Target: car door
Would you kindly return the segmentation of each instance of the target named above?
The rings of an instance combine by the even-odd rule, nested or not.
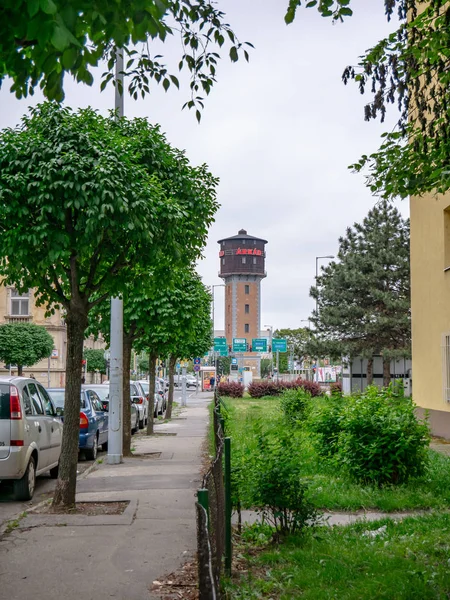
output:
[[[47,391],[43,386],[36,384],[42,400],[43,402],[45,412],[45,416],[47,420],[47,425],[50,429],[50,464],[54,464],[58,462],[60,457],[62,440],[62,434],[63,426],[61,420],[57,418],[56,409]]]
[[[93,390],[89,390],[90,394],[90,398],[92,406],[96,413],[99,419],[99,444],[107,443],[108,439],[108,414],[103,409],[102,403],[98,395]]]
[[[38,438],[37,442],[39,455],[38,460],[37,470],[41,471],[52,464],[51,457],[51,432],[50,423],[45,414],[44,406],[36,384],[34,383],[28,383],[27,385],[33,411],[33,419],[38,431]]]

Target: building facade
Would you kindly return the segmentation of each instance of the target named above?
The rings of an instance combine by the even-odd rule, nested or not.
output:
[[[421,197],[412,197],[410,202],[411,238],[411,298],[412,320],[412,393],[415,403],[420,407],[429,411],[431,426],[434,434],[450,439],[450,195],[433,195],[429,194]]]
[[[246,338],[249,349],[253,338],[260,338],[261,322],[261,280],[266,277],[265,264],[265,246],[268,241],[248,234],[246,230],[241,229],[237,235],[219,240],[220,248],[219,252],[220,268],[219,275],[225,283],[225,335],[228,346],[232,348],[233,338]],[[259,357],[254,353],[246,353],[243,357],[243,366],[249,366],[254,372],[255,376],[259,376]]]

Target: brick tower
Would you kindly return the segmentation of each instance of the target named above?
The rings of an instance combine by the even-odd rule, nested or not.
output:
[[[250,346],[252,338],[260,338],[261,320],[261,280],[266,277],[265,266],[265,245],[268,241],[247,234],[247,230],[241,229],[237,235],[217,241],[220,245],[220,270],[219,275],[225,283],[225,334],[228,345],[232,345],[232,338],[246,338]]]

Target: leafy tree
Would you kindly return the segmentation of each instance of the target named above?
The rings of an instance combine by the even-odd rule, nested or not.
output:
[[[261,359],[260,366],[261,378],[263,378],[267,377],[271,374],[272,366],[272,360],[270,359]]]
[[[197,256],[205,236],[205,229],[215,209],[214,191],[215,181],[204,167],[190,169],[184,156],[169,146],[159,131],[142,119],[135,122],[101,117],[90,109],[77,112],[48,103],[31,110],[31,116],[23,118],[21,127],[5,130],[0,134],[0,271],[7,284],[14,284],[19,291],[36,288],[37,303],[45,305],[51,314],[57,304],[64,308],[68,339],[67,347],[65,423],[59,475],[53,504],[73,505],[75,499],[81,372],[84,335],[90,310],[108,296],[120,294],[137,260],[150,262],[165,248],[172,247],[174,254]],[[176,184],[161,183],[158,177],[159,164],[164,162],[179,175]],[[200,217],[185,231],[185,214],[189,206]],[[190,186],[178,193],[186,177],[186,170],[191,173]]]
[[[292,350],[294,360],[303,361],[308,355],[307,348],[311,335],[311,331],[307,328],[302,328],[292,329],[287,328],[274,331],[274,337],[285,339],[287,340],[288,351]],[[287,352],[286,356],[291,353]]]
[[[86,361],[86,372],[95,372],[106,373],[106,361],[104,357],[104,350],[100,349],[84,349],[83,353],[83,357]]]
[[[44,327],[31,323],[13,323],[9,324],[0,325],[0,359],[8,364],[18,365],[18,376],[22,375],[23,366],[33,366],[41,360],[50,356],[54,346],[54,341],[52,337]]]
[[[385,198],[419,195],[429,191],[446,192],[450,184],[450,110],[450,75],[449,64],[450,42],[450,6],[446,0],[384,0],[385,11],[389,20],[396,8],[399,20],[399,28],[364,53],[356,67],[350,66],[345,69],[343,75],[344,82],[355,81],[362,94],[369,88],[372,97],[363,110],[366,121],[379,117],[383,121],[389,104],[397,104],[400,113],[397,129],[384,135],[380,149],[369,156],[365,155],[351,167],[358,171],[368,167],[368,184],[373,192]],[[323,16],[339,20],[352,15],[351,0],[306,1],[306,7],[316,7]],[[297,8],[302,5],[301,0],[289,0],[286,23],[294,21]]]
[[[148,354],[144,352],[143,354],[142,352],[138,359],[138,368],[139,372],[143,373],[148,374],[149,370],[149,359]]]
[[[103,76],[102,89],[112,80],[117,48],[123,48],[126,58],[125,73],[130,76],[129,92],[135,98],[150,92],[150,80],[162,85],[166,91],[172,84],[179,88],[179,81],[163,62],[163,57],[150,51],[152,40],[167,41],[170,36],[177,36],[181,45],[181,56],[177,70],[186,69],[190,75],[191,98],[184,106],[197,107],[197,119],[201,118],[198,108],[203,108],[202,94],[208,95],[216,80],[216,69],[221,48],[226,48],[231,62],[236,62],[242,54],[248,61],[247,43],[241,43],[225,19],[225,14],[208,0],[130,0],[130,2],[102,0],[5,0],[0,11],[0,85],[7,76],[12,79],[11,91],[19,98],[33,93],[38,84],[48,99],[60,101],[64,98],[63,82],[65,74],[71,74],[78,82],[93,85],[92,68],[108,57],[108,70]]]
[[[323,269],[310,293],[318,301],[318,313],[314,312],[312,317],[318,336],[340,346],[342,355],[364,355],[371,359],[374,354],[381,354],[383,358],[383,370],[384,386],[390,383],[390,361],[392,357],[409,355],[411,340],[409,263],[409,221],[402,218],[398,211],[386,201],[382,201],[370,211],[362,223],[348,228],[345,236],[339,239],[338,262],[333,261]],[[372,378],[370,359],[368,370],[368,383]]]
[[[221,356],[219,357],[218,357],[216,362],[217,364],[218,371],[217,376],[224,375],[230,375],[231,358],[227,356]]]

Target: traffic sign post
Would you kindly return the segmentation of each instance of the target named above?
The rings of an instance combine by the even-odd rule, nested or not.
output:
[[[232,346],[233,352],[246,352],[247,350],[247,342],[246,338],[233,338],[233,342]]]
[[[258,338],[256,339],[252,339],[252,350],[253,352],[257,352],[266,353],[267,351],[267,339],[263,338]]]
[[[218,338],[214,338],[214,352],[225,352],[225,354],[221,354],[222,356],[226,356],[227,354],[227,342],[226,338],[216,337]]]
[[[273,338],[272,343],[272,352],[280,352],[284,353],[287,352],[287,341],[288,340],[284,339]]]
[[[195,357],[193,363],[194,361],[194,365],[200,365],[201,363],[201,358],[199,357]]]

